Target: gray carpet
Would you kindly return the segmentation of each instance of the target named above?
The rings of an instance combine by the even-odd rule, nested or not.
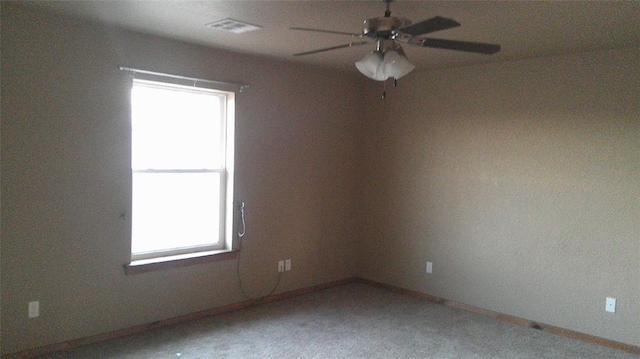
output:
[[[200,320],[39,357],[42,358],[275,358],[537,358],[627,358],[638,359],[640,356],[611,348],[588,343],[501,321],[461,310],[432,303],[361,283],[354,283],[292,298]]]

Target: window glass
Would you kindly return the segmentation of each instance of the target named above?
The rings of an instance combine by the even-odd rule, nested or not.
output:
[[[231,181],[226,162],[232,157],[232,139],[228,139],[228,123],[233,121],[227,117],[228,93],[217,91],[134,79],[131,93],[132,139],[131,161],[132,165],[132,259],[142,259],[223,248],[225,244],[225,227],[230,221],[225,212],[229,208],[227,184]]]
[[[222,97],[218,95],[183,90],[179,88],[164,88],[150,85],[138,84],[132,89],[132,116],[134,120],[132,124],[132,168],[137,169],[188,169],[219,168],[223,166],[224,156]]]

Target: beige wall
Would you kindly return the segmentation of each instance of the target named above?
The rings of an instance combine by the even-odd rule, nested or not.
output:
[[[237,285],[235,260],[125,277],[121,266],[129,257],[129,224],[118,217],[130,200],[126,75],[116,68],[121,65],[208,78],[231,79],[250,83],[253,87],[237,97],[236,198],[247,202],[248,232],[242,258],[243,278],[251,294],[265,294],[276,280],[276,260],[292,257],[294,269],[283,277],[281,292],[357,275],[465,303],[640,346],[640,309],[636,303],[640,295],[640,125],[639,50],[613,51],[436,71],[416,72],[408,76],[380,102],[380,86],[353,73],[340,73],[215,50],[24,11],[2,2],[2,245],[1,249],[2,354],[158,320],[243,300]],[[41,300],[41,318],[27,320],[27,301]],[[618,314],[604,313],[604,297],[618,297]],[[423,272],[426,260],[434,261],[434,273],[428,276]]]
[[[357,151],[358,83],[356,74],[346,74],[276,62],[272,60],[224,52],[23,11],[14,5],[2,2],[2,353],[7,353],[155,321],[244,300],[237,286],[236,261],[220,262],[125,277],[122,265],[129,260],[129,223],[120,219],[119,214],[130,202],[128,102],[128,74],[117,70],[120,65],[205,78],[238,80],[252,84],[250,89],[237,96],[236,140],[236,199],[246,201],[247,227],[241,269],[247,291],[254,296],[266,294],[277,281],[277,260],[292,258],[293,270],[284,274],[278,291],[286,291],[356,276],[352,241],[356,234],[353,213],[356,189]],[[27,320],[27,302],[40,300],[41,317]]]
[[[401,80],[398,88],[390,92],[385,103],[372,108],[366,133],[363,197],[363,216],[360,273],[365,277],[468,304],[635,345],[640,345],[640,112],[640,50],[628,49],[418,73]],[[610,314],[603,310],[607,295],[618,299],[618,313]],[[433,261],[433,274],[426,275],[425,261]]]

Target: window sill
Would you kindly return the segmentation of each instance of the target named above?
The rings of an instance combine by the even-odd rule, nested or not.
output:
[[[237,250],[219,250],[217,251],[211,251],[172,256],[149,259],[133,261],[130,263],[124,265],[125,275],[132,275],[154,271],[193,265],[217,261],[232,260],[237,258],[238,252]]]

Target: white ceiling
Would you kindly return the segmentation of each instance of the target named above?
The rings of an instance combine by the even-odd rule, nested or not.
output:
[[[363,19],[384,16],[385,4],[379,0],[359,1],[248,1],[236,0],[232,1],[47,1],[25,2],[26,6],[56,11],[161,36],[215,47],[295,61],[356,71],[353,63],[375,48],[374,44],[297,57],[291,56],[296,53],[353,42],[350,36],[289,30],[289,27],[303,27],[360,33]],[[391,3],[392,16],[407,17],[414,22],[437,16],[449,17],[461,23],[460,27],[429,34],[429,37],[502,44],[502,51],[493,56],[410,46],[403,46],[408,57],[419,69],[428,69],[475,64],[604,49],[640,46],[640,1],[406,1],[398,0]],[[233,34],[207,28],[205,24],[225,18],[230,18],[261,26],[262,30],[241,34]]]

